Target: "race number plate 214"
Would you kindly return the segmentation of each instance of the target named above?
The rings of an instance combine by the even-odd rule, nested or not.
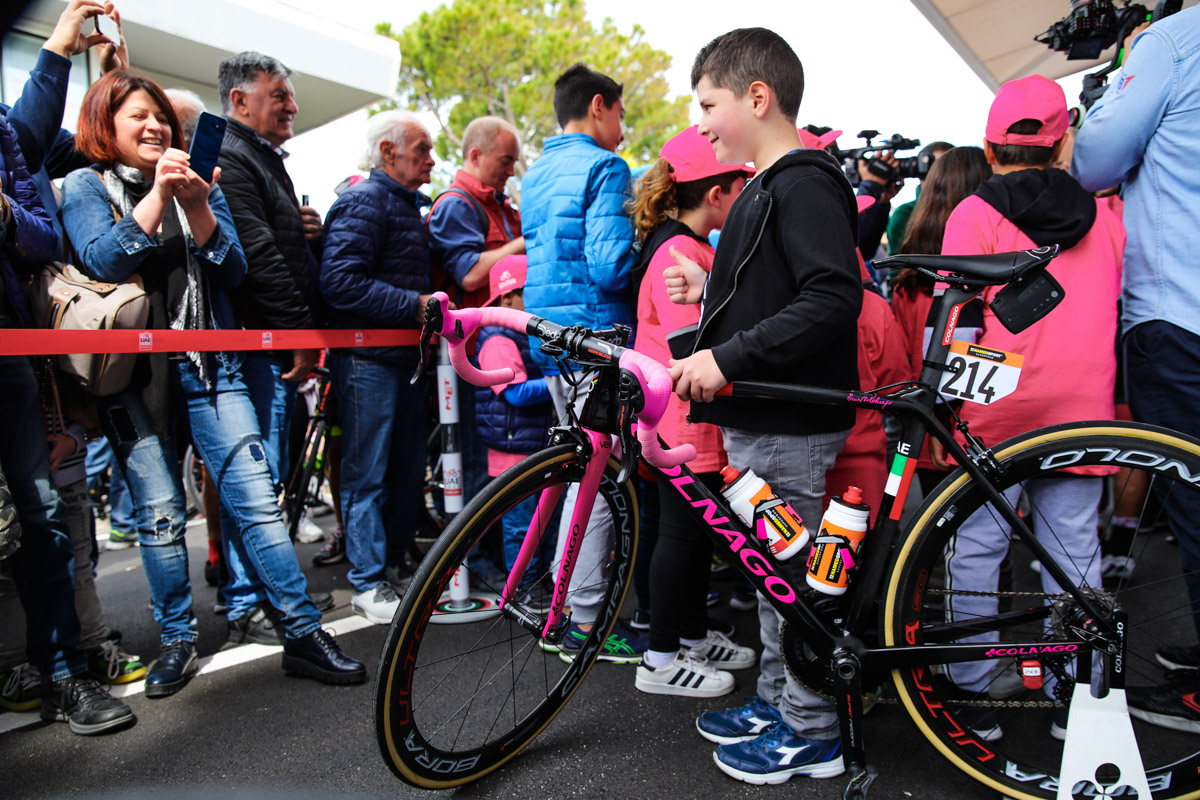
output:
[[[994,402],[1016,391],[1021,369],[1023,365],[1023,355],[994,350],[962,341],[954,341],[951,345],[947,369],[943,372],[940,388],[941,393],[949,397],[986,405]]]

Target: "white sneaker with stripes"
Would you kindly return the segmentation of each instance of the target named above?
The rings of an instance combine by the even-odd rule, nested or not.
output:
[[[709,630],[704,642],[689,649],[693,657],[705,660],[711,665],[721,670],[738,670],[753,667],[757,662],[757,655],[752,648],[738,645],[723,633],[717,631]]]
[[[664,667],[656,668],[648,666],[643,659],[636,669],[635,687],[646,693],[708,698],[726,695],[734,689],[735,680],[729,672],[715,668],[696,656],[686,648],[681,648],[672,663]]]

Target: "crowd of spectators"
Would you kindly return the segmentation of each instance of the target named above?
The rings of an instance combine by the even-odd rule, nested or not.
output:
[[[936,287],[913,271],[877,276],[867,266],[886,250],[970,255],[1060,244],[1051,272],[1069,290],[1057,317],[1022,334],[1006,334],[982,303],[965,310],[957,333],[988,346],[1036,355],[1018,400],[963,412],[990,443],[1038,424],[1115,416],[1116,364],[1117,312],[1123,262],[1134,415],[1193,429],[1197,409],[1163,396],[1196,382],[1196,339],[1194,285],[1175,270],[1198,226],[1180,225],[1168,238],[1146,234],[1190,195],[1169,146],[1186,147],[1196,135],[1173,129],[1171,81],[1199,81],[1176,39],[1194,37],[1194,8],[1152,28],[1136,40],[1130,63],[1164,78],[1120,81],[1093,111],[1073,146],[1062,89],[1037,75],[1002,86],[986,123],[984,148],[928,145],[933,163],[916,202],[891,210],[899,185],[862,168],[857,197],[833,157],[838,131],[796,128],[805,79],[795,52],[774,32],[750,28],[720,36],[699,53],[691,77],[703,120],[664,141],[659,159],[635,182],[623,157],[623,86],[579,63],[557,78],[553,104],[560,128],[522,178],[520,210],[506,194],[524,143],[512,123],[492,115],[471,121],[461,136],[461,167],[436,199],[423,194],[435,165],[432,133],[409,111],[380,112],[369,119],[362,165],[324,217],[299,200],[285,164],[298,103],[286,64],[250,50],[222,60],[216,78],[226,129],[212,182],[194,173],[187,150],[203,101],[130,72],[117,9],[108,0],[70,0],[18,101],[0,117],[3,247],[0,327],[34,327],[20,276],[65,253],[87,276],[117,283],[139,274],[150,302],[148,329],[207,330],[417,329],[430,294],[443,289],[460,308],[502,304],[569,325],[634,327],[634,346],[670,365],[676,388],[662,431],[697,444],[699,478],[717,488],[723,467],[752,468],[811,521],[843,486],[854,484],[878,508],[888,444],[880,415],[826,408],[799,415],[779,402],[713,397],[731,379],[784,379],[843,389],[913,381],[922,369],[925,322]],[[0,703],[93,734],[130,725],[134,713],[105,687],[144,678],[150,699],[178,693],[197,671],[197,626],[188,569],[180,456],[190,441],[220,498],[209,566],[218,566],[230,644],[281,644],[285,671],[332,684],[364,682],[365,670],[320,625],[327,598],[310,594],[277,501],[292,460],[288,443],[299,385],[323,358],[337,405],[340,521],[316,564],[348,562],[352,609],[374,624],[389,624],[409,583],[426,467],[427,403],[415,345],[312,351],[140,354],[129,388],[95,399],[97,420],[74,419],[43,399],[55,378],[23,357],[0,356],[0,460],[17,515],[0,514],[0,531],[23,531],[0,582]],[[727,775],[757,783],[842,772],[834,707],[783,669],[777,614],[760,602],[761,660],[706,617],[711,550],[671,490],[661,492],[647,596],[634,621],[620,621],[601,649],[601,660],[637,664],[635,687],[649,693],[713,697],[733,691],[732,670],[760,666],[757,697],[697,721]],[[590,385],[564,373],[525,338],[497,328],[482,331],[472,353],[484,369],[512,368],[512,382],[461,394],[467,495],[541,445],[548,426],[585,402]],[[153,661],[125,652],[104,619],[93,580],[97,551],[87,480],[110,468],[111,548],[139,545],[162,646]],[[1095,538],[1101,479],[1091,474],[1028,487],[1080,541],[1059,542],[1066,559],[1083,560]],[[946,578],[978,589],[1003,558],[1005,536],[983,523],[964,527]],[[69,58],[96,47],[105,73],[87,92],[74,135],[63,128]],[[502,574],[512,567],[534,505],[511,509],[490,560],[469,566]],[[587,638],[602,591],[572,584],[570,624],[559,650],[569,659]],[[574,575],[595,574],[607,558],[611,515],[595,508]],[[1136,569],[1119,531],[1086,575],[1092,583]],[[1131,705],[1178,716],[1179,687],[1130,694]],[[1169,509],[1186,559],[1200,559],[1187,508]],[[950,677],[968,691],[991,680],[987,665],[961,665]],[[926,482],[952,466],[937,446],[921,454]],[[1115,149],[1117,119],[1138,118],[1144,131]],[[1182,646],[1167,654],[1176,665],[1200,667],[1200,649]],[[520,587],[524,603],[545,605],[548,587],[535,581]],[[82,31],[99,14],[116,22],[115,39]],[[985,712],[971,726],[985,740],[1003,734]],[[1123,226],[1121,200],[1091,193],[1126,183]],[[699,323],[693,342],[682,348],[672,335]],[[577,487],[571,486],[561,520],[568,527]],[[538,552],[531,575],[548,567],[552,553]],[[1177,359],[1151,356],[1168,345]],[[87,447],[87,423],[101,435]]]

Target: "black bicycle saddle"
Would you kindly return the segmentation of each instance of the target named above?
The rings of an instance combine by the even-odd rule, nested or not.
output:
[[[998,285],[1011,282],[1025,273],[1048,264],[1059,252],[1059,245],[1049,245],[1029,250],[990,254],[953,256],[908,254],[879,259],[872,262],[875,269],[888,268],[897,269],[906,267],[938,273],[939,277],[947,283],[956,284]]]

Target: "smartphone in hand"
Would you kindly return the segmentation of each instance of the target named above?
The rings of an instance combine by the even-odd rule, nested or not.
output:
[[[227,123],[223,117],[203,111],[199,117],[190,147],[190,168],[206,182],[211,183],[214,171],[216,167]]]

